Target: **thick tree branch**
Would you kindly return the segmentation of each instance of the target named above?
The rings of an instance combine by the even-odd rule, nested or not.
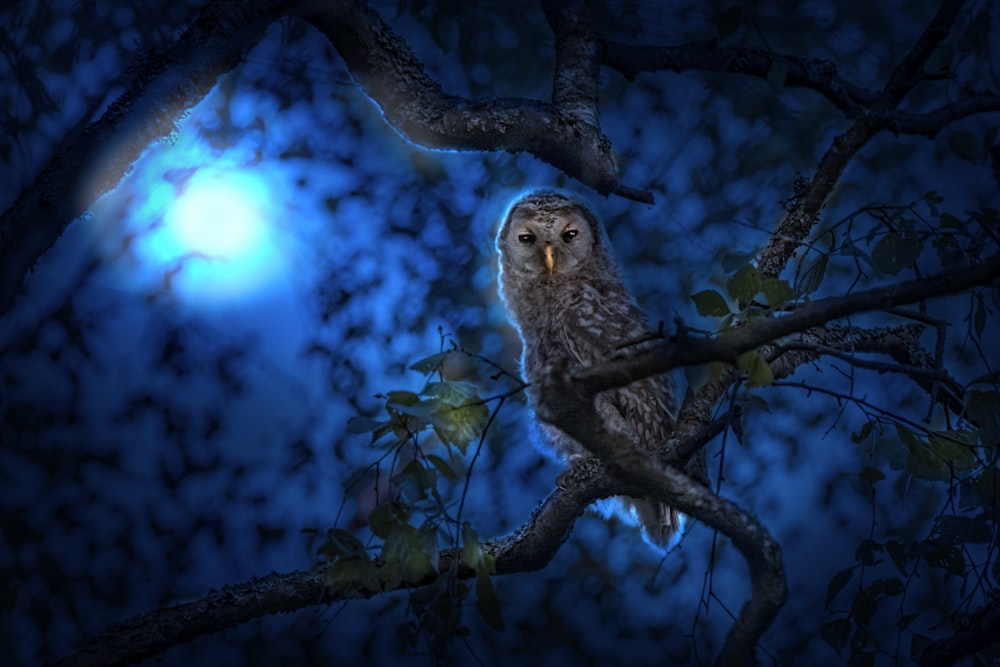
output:
[[[1000,278],[1000,256],[993,256],[960,272],[947,272],[921,279],[883,286],[841,297],[833,297],[814,301],[785,315],[759,320],[715,338],[676,337],[621,358],[578,370],[574,374],[575,380],[592,393],[626,385],[638,379],[666,372],[674,368],[714,361],[735,362],[738,355],[793,333],[800,332],[855,313],[890,308],[985,285]]]
[[[890,115],[889,120],[890,129],[894,132],[900,134],[916,134],[933,138],[946,126],[961,119],[975,114],[1000,112],[1000,96],[994,95],[981,94],[971,96],[939,107],[929,111],[921,113],[898,111]]]
[[[394,590],[426,586],[441,576],[474,577],[476,572],[461,560],[462,550],[441,551],[438,571],[410,581],[401,581],[379,561],[375,562],[380,582],[378,589],[371,589],[362,582],[348,583],[336,591],[329,589],[326,579],[327,566],[320,564],[308,570],[270,575],[212,592],[198,600],[144,613],[115,625],[85,644],[77,653],[58,662],[59,667],[105,667],[134,664],[204,635],[221,631],[260,617],[348,599],[367,598]],[[544,568],[569,536],[575,522],[593,501],[613,494],[612,481],[595,461],[589,465],[577,467],[570,472],[566,485],[553,491],[526,523],[511,535],[485,542],[482,548],[495,558],[496,574],[511,574]]]
[[[10,309],[25,278],[39,257],[51,247],[69,224],[85,212],[93,201],[115,188],[149,144],[175,133],[177,119],[211,90],[220,76],[236,67],[249,47],[257,43],[276,14],[287,2],[252,3],[221,2],[209,4],[168,51],[147,52],[135,69],[135,77],[122,96],[109,107],[102,117],[74,139],[65,143],[33,182],[0,218],[0,314]],[[89,192],[78,192],[84,178],[88,179]]]
[[[608,431],[592,405],[597,392],[578,382],[570,374],[552,373],[541,390],[541,399],[535,410],[539,419],[555,425],[605,462],[611,473],[626,485],[621,489],[628,495],[662,501],[728,536],[745,557],[749,565],[752,589],[751,595],[730,631],[715,664],[729,666],[756,664],[755,648],[760,638],[771,624],[786,599],[787,590],[779,546],[756,518],[735,504],[717,495],[676,469],[658,466],[647,454],[638,450],[627,436]]]
[[[891,115],[903,98],[921,79],[923,65],[949,30],[964,0],[944,0],[933,18],[913,46],[893,72],[882,91],[854,124],[844,133],[838,136],[823,156],[811,181],[791,207],[758,257],[758,269],[762,276],[771,277],[779,275],[800,244],[809,234],[818,218],[819,213],[850,161],[878,132],[891,127]]]
[[[325,35],[339,52],[358,85],[381,108],[388,123],[412,142],[435,149],[528,152],[603,194],[614,193],[649,201],[650,195],[619,185],[610,143],[597,125],[596,107],[592,101],[597,79],[586,81],[596,67],[586,60],[571,63],[569,59],[579,57],[593,59],[594,45],[579,16],[582,10],[552,8],[551,18],[556,38],[558,59],[552,103],[513,97],[470,100],[445,93],[437,82],[431,79],[408,45],[388,27],[374,10],[361,7],[353,0],[315,1],[303,17]]]

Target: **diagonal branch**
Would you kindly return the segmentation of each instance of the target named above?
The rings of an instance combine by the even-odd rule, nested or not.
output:
[[[319,564],[307,570],[270,575],[213,591],[201,599],[141,614],[113,626],[88,642],[75,654],[56,663],[58,667],[108,667],[134,664],[204,635],[221,631],[261,617],[349,599],[368,598],[394,590],[424,587],[444,575],[466,579],[476,576],[476,571],[462,560],[462,549],[449,549],[439,553],[439,570],[412,580],[398,580],[398,570],[390,573],[381,560],[374,561],[377,584],[373,589],[370,580],[344,583],[335,591],[327,585],[327,565]],[[574,467],[565,487],[555,489],[524,525],[508,536],[485,542],[482,549],[495,558],[496,574],[508,574],[537,570],[545,567],[568,537],[576,521],[594,500],[612,495],[612,481],[600,467]]]
[[[771,624],[787,597],[787,589],[779,545],[755,517],[734,503],[715,494],[672,467],[660,467],[646,454],[639,451],[628,437],[620,433],[608,431],[592,405],[597,392],[568,375],[556,372],[550,375],[541,388],[541,399],[536,407],[537,418],[554,425],[599,457],[608,467],[611,473],[625,485],[619,489],[629,496],[650,498],[666,503],[728,536],[744,556],[750,568],[751,597],[744,605],[726,640],[715,665],[735,666],[755,664],[755,648],[760,638]]]
[[[944,0],[935,16],[891,75],[883,90],[855,123],[845,132],[834,139],[830,147],[823,156],[811,181],[789,210],[758,257],[758,269],[763,277],[773,277],[781,273],[788,261],[813,228],[819,214],[853,156],[879,132],[891,127],[891,115],[906,94],[920,82],[924,64],[951,27],[964,0]]]
[[[624,358],[620,358],[576,371],[574,380],[593,393],[624,386],[636,380],[666,372],[677,367],[694,365],[717,360],[733,363],[740,354],[781,338],[856,313],[890,308],[985,285],[1000,278],[1000,256],[993,256],[960,272],[948,272],[901,283],[887,285],[841,297],[833,297],[814,301],[785,315],[756,321],[716,338],[674,337]]]

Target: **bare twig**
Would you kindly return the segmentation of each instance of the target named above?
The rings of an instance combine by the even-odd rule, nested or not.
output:
[[[758,258],[758,268],[762,276],[777,276],[812,229],[822,208],[850,161],[878,132],[890,128],[892,123],[891,115],[903,98],[921,79],[922,68],[933,51],[948,32],[964,0],[944,0],[933,18],[907,54],[893,72],[882,91],[853,125],[835,139],[821,159],[816,172],[802,194],[798,197]]]

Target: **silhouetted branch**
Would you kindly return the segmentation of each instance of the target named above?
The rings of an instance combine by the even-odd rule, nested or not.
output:
[[[249,47],[257,43],[280,8],[288,2],[228,3],[210,3],[167,51],[147,51],[135,68],[135,76],[123,94],[85,131],[65,143],[11,207],[0,216],[0,315],[11,308],[26,275],[74,219],[82,215],[94,201],[116,187],[148,145],[177,131],[177,119],[209,93],[220,76],[236,67]],[[76,192],[83,184],[81,178],[87,178],[88,192]]]
[[[826,97],[849,117],[855,117],[878,98],[876,92],[855,85],[839,76],[834,63],[818,59],[806,59],[787,54],[772,53],[758,48],[722,47],[714,40],[667,46],[633,45],[607,40],[602,42],[604,64],[619,71],[631,82],[639,72],[664,70],[678,73],[694,70],[739,74],[767,78],[775,64],[787,67],[784,86],[810,88]]]
[[[130,665],[202,636],[218,632],[261,617],[349,599],[368,598],[395,590],[427,586],[442,576],[455,576],[461,579],[475,577],[475,571],[461,560],[462,549],[440,551],[438,571],[413,580],[398,581],[398,570],[389,573],[380,560],[374,561],[380,584],[375,590],[362,581],[341,583],[336,591],[327,586],[325,564],[319,564],[307,570],[281,574],[276,573],[211,592],[201,599],[141,614],[113,626],[88,642],[75,654],[55,663],[60,667],[106,667]],[[613,494],[612,481],[595,460],[571,470],[565,486],[555,489],[535,511],[526,523],[510,535],[483,543],[483,549],[495,558],[496,574],[509,574],[537,570],[545,567],[569,536],[575,522],[593,501]]]
[[[790,334],[806,330],[855,313],[890,308],[989,284],[1000,277],[1000,256],[993,256],[960,272],[947,272],[925,278],[883,286],[841,297],[833,297],[814,301],[795,310],[788,314],[755,321],[717,338],[695,338],[688,335],[673,338],[620,358],[578,370],[574,374],[574,379],[592,393],[626,385],[638,379],[666,372],[674,368],[716,361],[734,362],[739,355]]]
[[[962,623],[962,627],[951,636],[934,642],[926,647],[920,658],[920,667],[945,667],[953,664],[1000,641],[1000,600],[994,599],[990,604],[973,614]]]
[[[463,150],[528,152],[603,194],[616,193],[646,202],[652,195],[620,186],[609,140],[601,133],[596,105],[597,70],[596,49],[582,16],[583,10],[575,5],[550,5],[548,14],[557,45],[557,67],[551,102],[519,98],[466,99],[444,92],[436,81],[430,78],[406,42],[392,31],[373,9],[362,8],[350,0],[314,3],[304,18],[322,32],[337,49],[358,85],[382,109],[386,121],[410,141],[429,148]]]
[[[787,590],[779,546],[755,517],[734,503],[719,496],[672,467],[662,467],[645,453],[640,451],[628,437],[620,433],[608,431],[592,403],[597,391],[567,374],[556,371],[549,376],[541,388],[541,399],[535,408],[538,418],[556,426],[601,459],[615,478],[623,482],[625,495],[653,499],[666,503],[728,536],[746,559],[750,569],[751,595],[730,631],[715,664],[729,666],[756,664],[755,651],[758,640],[771,624],[786,599]]]
[[[850,160],[880,131],[891,128],[892,120],[891,115],[903,98],[921,79],[923,67],[932,52],[948,32],[965,0],[944,0],[936,14],[899,65],[894,70],[882,91],[853,125],[845,132],[836,137],[821,159],[813,178],[794,202],[758,257],[758,271],[765,277],[777,276],[812,229],[824,204],[836,185]]]
[[[917,134],[933,138],[946,126],[965,117],[981,113],[1000,112],[1000,96],[984,94],[980,94],[964,98],[923,113],[917,113],[898,111],[891,115],[889,121],[891,131],[900,134]]]

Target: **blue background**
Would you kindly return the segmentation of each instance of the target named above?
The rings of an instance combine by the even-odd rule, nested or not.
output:
[[[465,347],[515,369],[520,345],[497,298],[494,235],[507,204],[526,188],[556,185],[585,196],[603,218],[628,280],[649,318],[711,330],[716,322],[698,315],[689,295],[716,287],[765,244],[799,173],[807,175],[848,120],[817,94],[723,73],[644,73],[631,83],[609,68],[602,71],[602,123],[615,148],[625,184],[654,192],[655,206],[599,196],[530,156],[428,151],[410,144],[384,123],[379,109],[358,90],[330,44],[299,20],[275,22],[247,59],[181,120],[175,137],[149,146],[128,177],[73,224],[38,264],[15,308],[0,320],[0,514],[2,518],[0,663],[27,665],[69,654],[86,637],[125,617],[255,576],[309,567],[317,546],[301,531],[336,526],[364,531],[373,490],[350,485],[351,475],[380,455],[345,427],[352,415],[379,416],[379,391],[420,388],[425,379],[406,366],[440,349],[442,330]],[[507,630],[492,632],[470,606],[463,613],[472,635],[451,647],[459,664],[622,664],[693,664],[710,661],[749,590],[745,563],[723,538],[716,544],[714,573],[706,574],[714,536],[699,525],[665,558],[645,545],[633,527],[587,515],[546,570],[496,579]],[[939,488],[880,486],[877,507],[856,473],[871,460],[848,436],[866,420],[858,409],[799,389],[762,390],[771,411],[749,410],[743,446],[730,434],[708,445],[711,478],[725,474],[721,492],[758,515],[782,545],[792,594],[762,646],[783,664],[829,664],[843,661],[820,637],[827,581],[846,566],[873,525],[917,540],[944,501]],[[169,10],[107,2],[4,9],[0,19],[36,78],[1,60],[7,114],[0,206],[6,209],[73,129],[93,119],[122,91],[138,47],[164,44],[195,15],[196,7],[174,2]],[[479,8],[412,2],[377,6],[448,92],[464,96],[507,95],[547,99],[551,86],[552,38],[538,6]],[[406,591],[384,597],[267,618],[175,648],[151,664],[426,664],[427,648],[405,645]],[[935,10],[933,3],[878,3],[880,7],[818,1],[789,6],[760,5],[726,42],[837,61],[840,75],[862,86],[879,87]],[[950,133],[962,128],[982,137],[989,117],[963,120],[934,139],[881,134],[855,158],[822,216],[827,227],[867,203],[905,204],[934,189],[955,214],[999,203],[988,168],[956,155]],[[504,407],[475,467],[463,515],[484,538],[513,531],[551,490],[561,467],[537,449],[529,411],[517,400]],[[264,230],[249,252],[229,261],[193,256],[169,221],[192,180],[208,172],[240,177],[261,212]],[[674,43],[717,36],[725,7],[656,3],[607,12],[601,24],[622,39]],[[956,61],[959,76],[986,86],[1000,64],[997,42],[975,42],[976,20],[997,29],[997,8],[984,0],[965,10],[952,38],[973,52]],[[948,361],[962,382],[992,370],[968,342],[968,295],[934,301],[935,312],[951,321]],[[927,397],[904,379],[860,372],[852,389],[867,400],[919,421],[927,412]],[[958,593],[930,571],[908,603],[919,609],[950,609]],[[853,260],[839,257],[817,296],[843,294],[859,272]],[[794,379],[850,391],[836,362],[800,370]],[[65,194],[91,203],[93,174],[82,174]],[[490,384],[471,363],[451,370],[456,378]],[[913,105],[941,103],[940,93],[917,89]],[[881,618],[890,653],[896,638],[891,610]],[[861,237],[876,224],[862,217],[854,233]]]

